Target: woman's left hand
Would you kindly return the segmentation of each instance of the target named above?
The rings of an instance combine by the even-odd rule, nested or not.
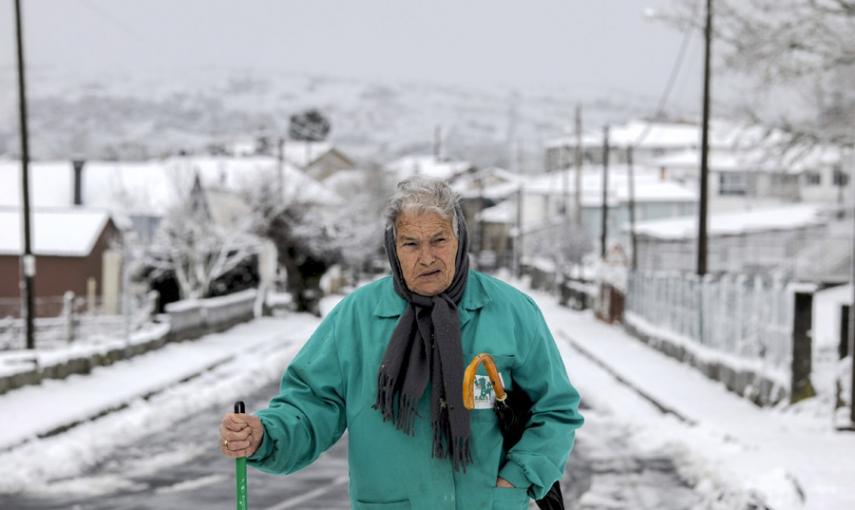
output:
[[[511,483],[504,479],[500,477],[498,477],[496,483],[496,487],[505,488],[514,488],[514,487]]]

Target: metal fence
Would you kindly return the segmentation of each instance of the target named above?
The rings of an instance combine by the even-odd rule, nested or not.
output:
[[[763,366],[786,370],[790,368],[793,349],[793,292],[782,278],[738,275],[706,276],[702,278],[692,274],[680,273],[630,273],[628,280],[627,310],[654,325],[669,330],[697,345],[725,354],[748,360],[760,361]]]

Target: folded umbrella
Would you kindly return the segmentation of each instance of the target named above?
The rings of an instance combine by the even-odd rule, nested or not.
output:
[[[492,357],[486,353],[480,353],[474,357],[466,369],[464,376],[463,389],[463,398],[465,407],[470,410],[475,409],[474,396],[475,378],[478,368],[483,364],[494,389],[495,397],[494,410],[497,416],[498,424],[504,440],[505,449],[508,450],[520,440],[531,416],[532,400],[521,388],[515,387],[510,390],[505,390]],[[559,481],[556,481],[544,497],[535,502],[540,510],[565,510]]]

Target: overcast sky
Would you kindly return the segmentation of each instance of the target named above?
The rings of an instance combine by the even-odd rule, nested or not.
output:
[[[656,97],[660,96],[682,41],[683,34],[643,16],[645,8],[666,6],[669,0],[532,0],[527,2],[506,0],[240,0],[24,0],[26,55],[33,66],[94,71],[115,68],[143,71],[221,66],[228,68],[271,68],[330,75],[386,79],[412,79],[486,87],[499,83],[524,89],[535,86],[584,91],[599,90],[611,94],[631,91]],[[691,107],[699,100],[701,47],[698,36],[694,37],[671,101]],[[0,3],[0,65],[9,72],[15,62],[12,0]]]

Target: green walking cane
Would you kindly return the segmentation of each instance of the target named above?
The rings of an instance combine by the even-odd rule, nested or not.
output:
[[[246,458],[242,457],[235,459],[236,489],[236,496],[237,510],[248,510],[247,495],[247,483]],[[234,405],[234,412],[238,414],[245,414],[245,405],[243,401],[237,401]]]

